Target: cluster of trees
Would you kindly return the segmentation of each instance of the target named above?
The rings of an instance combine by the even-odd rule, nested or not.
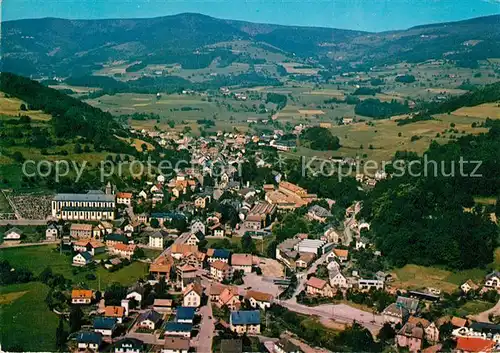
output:
[[[475,206],[473,197],[479,195],[496,197],[500,191],[498,180],[500,169],[498,162],[498,152],[500,148],[500,124],[495,124],[488,133],[477,136],[466,136],[445,145],[432,143],[426,154],[427,162],[423,158],[407,155],[413,160],[411,177],[407,169],[403,176],[380,182],[366,199],[360,215],[371,222],[371,230],[377,247],[393,265],[400,266],[411,263],[427,266],[440,265],[457,270],[484,266],[493,261],[493,253],[498,241],[498,227],[491,221],[488,210],[481,206]],[[482,161],[477,171],[477,163],[467,163],[460,166],[459,159],[466,161]]]
[[[353,92],[353,95],[370,95],[375,96],[376,94],[381,92],[381,90],[380,88],[374,89],[376,88],[364,87],[360,87]]]
[[[214,120],[203,118],[205,119],[198,119],[197,122],[199,125],[203,125],[206,128],[214,127],[215,125],[215,124]]]
[[[408,74],[404,75],[400,75],[395,78],[396,83],[397,82],[404,83],[412,83],[416,81],[416,80],[415,76]]]
[[[315,150],[321,150],[323,151],[328,150],[336,150],[340,148],[340,142],[339,138],[333,135],[330,130],[320,127],[311,127],[302,132],[300,139],[302,145]]]
[[[31,281],[35,279],[33,273],[27,269],[23,268],[18,268],[14,269],[7,260],[0,260],[0,285],[8,285],[18,283],[26,283]]]
[[[138,79],[125,82],[118,81],[111,77],[87,75],[70,77],[65,82],[71,85],[89,87],[94,87],[101,88],[101,91],[95,93],[92,97],[108,94],[112,94],[128,92],[154,94],[158,92],[173,93],[179,93],[184,89],[188,88],[199,91],[216,90],[224,86],[240,86],[244,87],[267,86],[279,86],[283,84],[274,77],[252,71],[237,75],[219,75],[206,81],[197,82],[193,82],[180,76],[170,75],[159,77],[142,77]]]
[[[407,103],[401,103],[396,100],[392,100],[391,102],[382,102],[378,99],[371,98],[358,102],[355,107],[355,112],[356,114],[379,119],[386,118],[396,115],[405,114],[411,111]]]
[[[422,121],[434,120],[434,119],[431,115],[422,113],[420,113],[410,118],[402,119],[397,119],[396,121],[398,126],[402,126],[405,125]]]
[[[385,81],[382,79],[378,78],[374,78],[370,80],[370,84],[373,86],[380,86],[385,84]]]
[[[496,82],[477,89],[459,96],[453,97],[442,103],[431,103],[428,107],[429,113],[434,114],[451,112],[465,106],[476,106],[485,103],[500,101],[500,82]]]
[[[266,99],[266,103],[273,103],[277,105],[277,109],[280,110],[284,108],[286,106],[287,102],[287,96],[282,94],[274,93],[268,93]]]

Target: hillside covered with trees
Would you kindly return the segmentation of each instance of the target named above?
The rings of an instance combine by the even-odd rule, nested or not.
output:
[[[365,201],[361,217],[371,222],[371,235],[377,246],[393,265],[400,266],[411,263],[427,266],[436,265],[458,270],[484,266],[492,262],[494,249],[498,244],[498,226],[491,221],[490,214],[493,210],[483,206],[476,206],[472,197],[481,195],[496,197],[500,191],[498,156],[500,155],[500,124],[495,123],[488,133],[477,136],[468,135],[446,145],[432,144],[426,154],[428,161],[436,161],[435,165],[428,163],[426,176],[424,160],[413,155],[405,161],[420,160],[421,165],[414,164],[412,168],[414,175],[421,173],[420,176],[409,176],[407,162],[405,175],[378,183]],[[461,157],[465,161],[481,161],[480,167],[475,171],[477,163],[468,163],[463,165],[463,173],[460,172],[459,161]],[[438,174],[433,174],[437,165]]]
[[[122,153],[131,150],[130,146],[116,138],[113,134],[123,134],[124,132],[111,114],[89,105],[79,100],[53,89],[47,87],[35,81],[7,72],[0,73],[0,91],[12,96],[20,99],[27,103],[29,110],[41,110],[46,113],[52,115],[51,124],[53,127],[55,135],[61,138],[71,138],[79,136],[87,139],[91,141],[102,150],[114,151]]]
[[[339,138],[333,135],[330,130],[321,127],[312,127],[305,130],[300,137],[301,144],[306,147],[316,150],[326,151],[327,150],[336,150],[340,148],[340,142]]]

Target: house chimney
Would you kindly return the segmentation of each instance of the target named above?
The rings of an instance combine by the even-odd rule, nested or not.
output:
[[[121,301],[121,306],[125,308],[125,316],[128,316],[129,314],[129,301],[128,299],[124,299],[122,300]]]

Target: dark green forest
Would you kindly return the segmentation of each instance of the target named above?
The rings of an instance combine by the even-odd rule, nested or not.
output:
[[[320,127],[312,127],[307,129],[301,134],[300,139],[302,145],[306,147],[310,148],[314,150],[320,150],[324,151],[329,150],[336,150],[340,148],[340,142],[339,138],[333,135],[330,130]]]
[[[498,243],[498,227],[490,219],[489,213],[493,211],[483,206],[475,206],[473,196],[497,196],[500,191],[500,166],[497,161],[500,154],[500,124],[494,124],[488,133],[477,136],[468,135],[446,145],[432,144],[425,155],[428,163],[422,158],[406,154],[406,162],[402,168],[388,170],[401,174],[399,170],[405,170],[404,175],[377,183],[373,191],[368,194],[360,217],[371,221],[371,235],[378,249],[396,266],[402,266],[408,263],[413,263],[426,266],[437,265],[456,270],[485,266],[493,261],[493,253]],[[465,161],[480,161],[480,167],[476,170],[477,163],[462,163],[462,173],[459,164],[461,158]],[[410,168],[414,176],[409,175]]]
[[[391,102],[382,102],[378,99],[370,98],[359,102],[356,104],[355,109],[356,114],[374,118],[379,119],[387,118],[396,115],[406,114],[406,113],[410,112],[410,108],[406,102],[403,104],[393,99]]]
[[[500,101],[500,82],[495,82],[495,83],[486,85],[475,90],[456,97],[453,97],[441,103],[430,103],[428,106],[429,113],[434,114],[451,112],[462,107],[476,106],[481,104]]]

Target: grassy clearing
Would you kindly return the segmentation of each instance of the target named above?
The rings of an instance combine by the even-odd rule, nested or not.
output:
[[[9,304],[23,296],[25,294],[29,292],[27,291],[20,291],[18,292],[14,292],[10,293],[0,294],[0,305],[4,305]]]
[[[147,148],[148,151],[150,151],[154,150],[154,146],[150,143],[136,138],[132,139],[129,138],[129,139],[121,137],[115,135],[117,138],[128,143],[132,146],[135,147],[137,151],[142,152],[142,145],[145,144]]]
[[[479,300],[472,300],[474,301],[469,301],[467,302],[462,306],[458,309],[456,314],[460,316],[475,315],[488,310],[492,308],[495,304],[496,303],[492,303]]]
[[[474,202],[479,204],[486,205],[495,205],[496,203],[496,198],[494,197],[474,197]]]
[[[77,94],[86,94],[92,92],[100,91],[101,89],[102,88],[92,87],[88,87],[74,86],[66,84],[59,84],[55,85],[49,85],[49,88],[51,88],[59,90],[65,90],[69,89],[76,93]]]
[[[29,110],[23,111],[19,108],[24,102],[16,98],[7,98],[4,93],[0,93],[0,115],[4,115],[13,116],[17,117],[19,114],[24,115],[30,116],[33,120],[44,121],[48,121],[52,118],[51,115],[46,114],[41,111],[35,110]]]
[[[275,236],[268,236],[262,239],[254,239],[254,244],[255,242],[256,249],[259,255],[265,255],[267,247],[268,247],[270,243],[274,240]],[[210,247],[224,239],[228,239],[232,244],[236,245],[241,246],[241,243],[242,237],[236,237],[234,236],[230,238],[207,238],[207,246]]]
[[[500,103],[487,103],[472,107],[464,107],[457,110],[453,112],[453,115],[460,116],[473,117],[477,117],[481,118],[484,117],[488,117],[492,119],[500,119]]]
[[[3,348],[7,351],[11,348],[17,347],[20,351],[55,351],[55,334],[58,323],[58,319],[57,315],[48,309],[44,301],[49,289],[44,284],[37,282],[30,282],[30,283],[5,286],[0,289],[1,296],[11,298],[8,303],[1,302],[0,305],[0,336]]]
[[[453,272],[433,267],[427,267],[410,264],[401,268],[394,270],[392,274],[395,280],[392,285],[396,287],[408,289],[420,289],[430,287],[441,289],[442,291],[451,292],[457,289],[459,285],[466,281],[468,279],[478,282],[482,281],[487,272],[486,270],[474,269],[457,272]]]
[[[8,201],[2,192],[0,192],[0,213],[8,213],[12,212],[12,210]]]
[[[56,246],[51,245],[40,246],[0,249],[0,258],[7,260],[13,267],[24,267],[30,270],[37,276],[47,266],[51,267],[54,273],[59,273],[72,280],[76,284],[81,284],[93,289],[99,289],[99,278],[101,287],[104,288],[115,281],[127,286],[133,284],[140,278],[147,274],[147,264],[140,262],[134,262],[128,266],[114,272],[110,272],[99,266],[94,272],[88,271],[73,274],[74,267],[71,264],[72,259],[70,255],[60,254],[55,250]],[[98,279],[95,280],[89,280],[85,278],[85,274],[94,273]]]

